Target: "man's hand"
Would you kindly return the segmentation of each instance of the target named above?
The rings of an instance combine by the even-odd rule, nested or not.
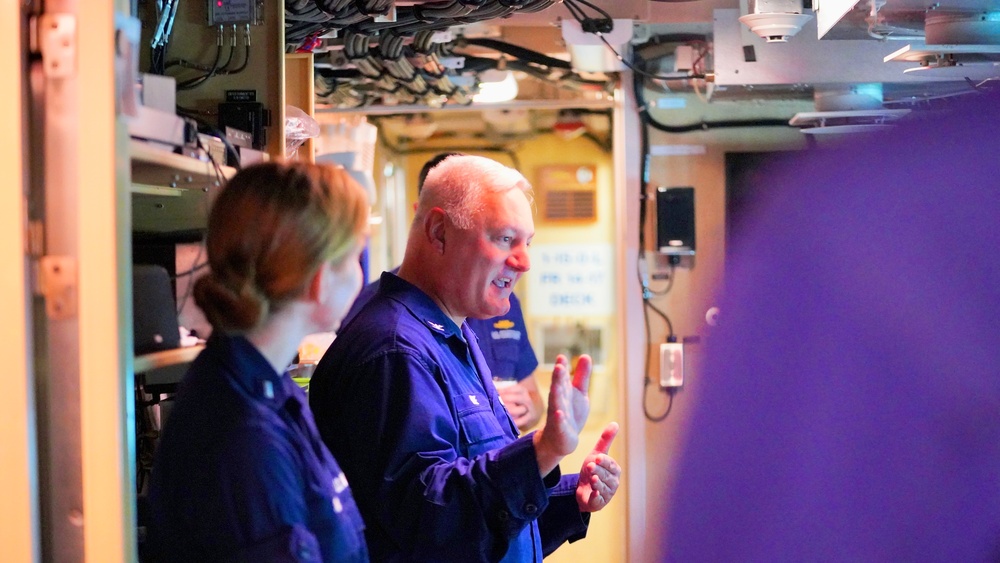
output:
[[[504,404],[517,426],[522,432],[531,428],[537,424],[541,417],[543,405],[533,373],[515,384],[497,387],[497,390]]]
[[[614,459],[607,455],[610,447],[619,430],[619,425],[613,421],[606,427],[592,452],[586,457],[582,467],[576,492],[577,501],[581,512],[595,512],[605,508],[616,492],[620,482],[621,468]]]
[[[592,362],[589,356],[583,355],[578,359],[571,381],[569,375],[566,356],[558,355],[554,369],[549,396],[546,425],[532,436],[541,475],[545,476],[555,468],[561,459],[575,450],[579,441],[579,433],[586,421],[589,414],[588,386],[592,370]]]

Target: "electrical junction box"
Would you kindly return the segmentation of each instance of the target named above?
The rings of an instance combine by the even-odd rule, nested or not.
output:
[[[695,214],[694,187],[678,187],[674,188],[658,187],[656,194],[657,234],[657,243],[659,252],[667,255],[678,256],[693,256],[695,252]]]
[[[684,382],[684,350],[683,343],[664,343],[660,345],[660,384],[661,388],[674,388],[682,386]]]
[[[207,9],[208,25],[213,26],[219,25],[240,24],[258,24],[257,9],[257,0],[207,0]]]
[[[693,47],[686,45],[680,45],[675,48],[674,57],[674,72],[691,72],[694,68],[694,64],[696,59]]]

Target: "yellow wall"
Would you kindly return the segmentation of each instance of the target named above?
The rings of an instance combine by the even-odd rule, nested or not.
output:
[[[612,156],[587,139],[579,138],[568,142],[552,134],[539,137],[523,144],[518,151],[522,172],[530,181],[535,182],[538,167],[556,164],[594,164],[597,169],[597,221],[589,224],[565,225],[547,223],[536,214],[536,234],[533,244],[614,244],[615,222]],[[612,421],[621,421],[618,394],[620,374],[616,371],[618,348],[617,319],[613,316],[562,318],[543,318],[532,313],[532,305],[523,288],[517,295],[524,295],[523,304],[530,335],[537,335],[543,322],[580,322],[586,326],[599,326],[604,329],[603,346],[605,360],[600,368],[595,368],[591,383],[591,416],[580,438],[580,445],[575,453],[563,460],[561,467],[564,473],[578,472],[583,459],[593,447],[605,426]],[[623,484],[616,499],[604,510],[592,516],[587,538],[562,547],[546,560],[557,563],[615,562],[624,560],[625,546],[625,489],[628,484]],[[551,374],[541,368],[536,377],[545,397],[551,379]],[[625,442],[621,433],[609,453],[619,461],[624,461],[621,445]],[[612,301],[617,289],[612,285],[609,289]],[[613,283],[614,277],[608,275],[607,280]],[[531,280],[525,279],[520,284],[526,284]]]
[[[34,395],[30,349],[25,246],[25,145],[22,130],[25,107],[22,101],[24,90],[24,56],[22,52],[21,5],[17,0],[0,0],[0,74],[6,78],[0,85],[0,123],[6,124],[0,131],[0,217],[0,263],[4,264],[0,279],[0,294],[4,300],[4,322],[0,328],[0,357],[4,358],[5,385],[0,397],[0,473],[0,498],[4,498],[4,508],[0,513],[0,543],[3,547],[5,560],[26,562],[39,560],[38,511],[34,416]]]

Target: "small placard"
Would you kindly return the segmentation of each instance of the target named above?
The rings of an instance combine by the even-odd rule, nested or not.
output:
[[[232,89],[225,91],[226,101],[229,102],[257,102],[257,97],[256,90],[248,89]]]

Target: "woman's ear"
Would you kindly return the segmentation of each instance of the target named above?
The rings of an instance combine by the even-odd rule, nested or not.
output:
[[[305,295],[305,299],[310,302],[322,302],[325,297],[325,286],[326,276],[330,275],[329,269],[325,261],[311,277]]]

